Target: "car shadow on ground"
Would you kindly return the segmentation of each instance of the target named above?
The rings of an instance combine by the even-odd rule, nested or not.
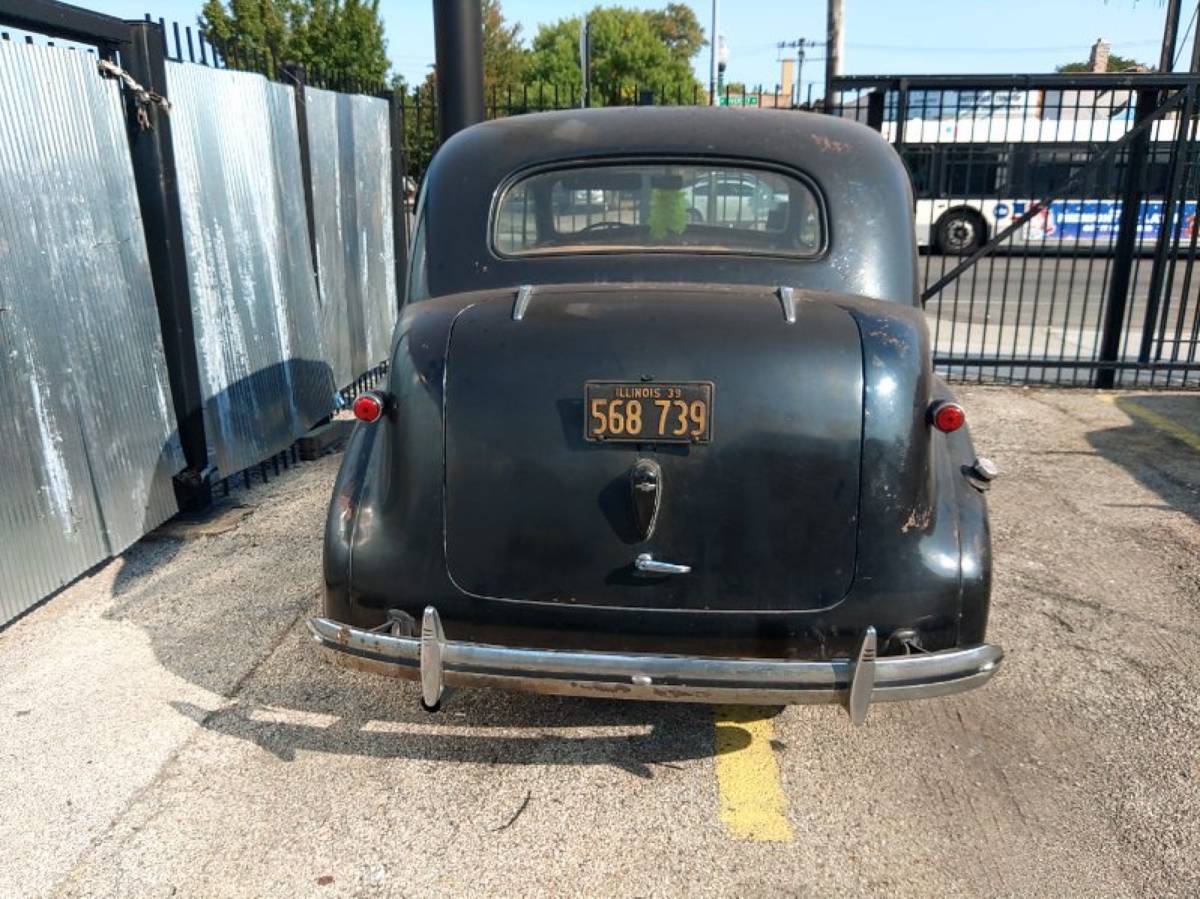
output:
[[[162,668],[209,694],[209,701],[181,694],[170,702],[177,712],[212,732],[253,743],[278,758],[291,761],[304,752],[486,764],[611,765],[641,777],[653,777],[654,770],[717,754],[713,707],[702,704],[628,702],[537,696],[486,689],[453,693],[442,712],[430,715],[418,706],[419,689],[409,682],[355,673],[327,664],[304,628],[304,620],[317,612],[321,528],[329,484],[320,482],[320,516],[292,478],[302,478],[303,468],[290,470],[242,497],[248,506],[219,507],[208,518],[232,511],[230,527],[214,527],[206,519],[201,535],[181,538],[168,526],[124,552],[111,589],[113,604],[102,617],[141,629]],[[722,717],[721,752],[734,752],[750,743],[751,735],[737,723],[777,715],[778,707],[750,712],[751,718]],[[327,367],[300,372],[308,380],[329,380]],[[311,478],[301,489],[315,489]],[[292,517],[303,506],[303,519]],[[269,371],[255,378],[275,378]]]
[[[1089,432],[1086,439],[1096,452],[1109,461],[1125,470],[1162,499],[1162,504],[1150,507],[1181,512],[1200,522],[1200,394],[1161,394],[1113,397],[1113,403],[1133,420],[1129,425]],[[1124,508],[1114,502],[1112,509]]]
[[[211,712],[188,702],[172,702],[174,708],[209,731],[252,742],[281,760],[292,761],[301,752],[484,765],[526,765],[613,766],[640,778],[652,778],[657,768],[677,768],[685,761],[738,751],[751,743],[750,732],[735,725],[723,727],[721,747],[716,747],[713,710],[708,706],[637,703],[615,711],[607,702],[499,694],[491,690],[478,692],[469,703],[458,697],[457,712],[446,711],[432,715],[418,710],[411,720],[380,720],[348,715],[305,721],[293,710],[238,701]],[[763,717],[776,713],[765,709]]]
[[[613,701],[532,695],[487,689],[452,691],[437,714],[420,709],[418,685],[407,681],[349,671],[328,663],[306,633],[305,620],[318,611],[318,596],[310,587],[300,594],[271,595],[259,589],[243,589],[238,566],[239,547],[211,544],[209,553],[184,553],[136,588],[122,593],[107,618],[136,625],[146,635],[161,666],[211,695],[211,700],[171,699],[172,708],[210,732],[252,743],[281,760],[292,761],[301,753],[478,764],[612,766],[639,777],[652,778],[657,770],[749,746],[751,735],[734,720],[716,747],[713,707],[704,704]],[[775,706],[751,712],[748,721],[773,716],[782,710]],[[129,561],[137,569],[143,564],[136,556]]]

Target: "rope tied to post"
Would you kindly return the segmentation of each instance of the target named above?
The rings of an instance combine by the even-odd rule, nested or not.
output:
[[[171,104],[165,97],[144,87],[123,69],[109,60],[100,59],[97,64],[100,74],[105,77],[119,80],[125,90],[133,99],[136,110],[136,116],[139,129],[144,130],[151,128],[148,110],[149,105],[157,106],[167,113],[171,110]]]

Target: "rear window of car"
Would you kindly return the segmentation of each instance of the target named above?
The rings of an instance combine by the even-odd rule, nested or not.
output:
[[[726,164],[635,162],[556,169],[527,176],[508,188],[497,205],[492,230],[494,248],[499,255],[516,256],[640,252],[706,252],[814,257],[822,251],[825,230],[821,205],[812,186],[802,178],[777,171]]]

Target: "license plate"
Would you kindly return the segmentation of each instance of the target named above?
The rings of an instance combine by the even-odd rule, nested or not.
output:
[[[588,441],[704,444],[711,441],[714,385],[710,382],[651,383],[614,381],[587,381],[585,385],[585,436]]]

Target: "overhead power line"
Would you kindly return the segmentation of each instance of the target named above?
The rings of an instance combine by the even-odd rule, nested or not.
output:
[[[956,46],[923,46],[852,43],[846,45],[856,49],[883,50],[897,52],[959,52],[1004,54],[1013,53],[1056,52],[1069,52],[1079,50],[1079,45],[1002,47]],[[1156,46],[1160,44],[1159,38],[1154,40],[1120,41],[1115,43],[1121,47],[1144,46]]]
[[[1187,43],[1187,39],[1196,21],[1197,13],[1200,9],[1200,4],[1197,4],[1193,9],[1192,15],[1182,37],[1179,41],[1177,51],[1171,67],[1172,72],[1178,63],[1180,58]]]
[[[1049,53],[1054,52],[1067,53],[1081,50],[1078,45],[1021,47],[1009,47],[1005,48],[960,46],[922,47],[902,45],[865,44],[850,42],[846,45],[849,49],[885,51],[900,53],[961,52],[977,54]],[[775,43],[738,48],[739,57],[746,58],[778,51],[779,45]],[[1115,41],[1115,46],[1122,48],[1146,46],[1156,46],[1161,42],[1157,40]],[[806,46],[820,47],[823,43],[814,42]],[[805,57],[809,61],[816,61],[818,57]]]

